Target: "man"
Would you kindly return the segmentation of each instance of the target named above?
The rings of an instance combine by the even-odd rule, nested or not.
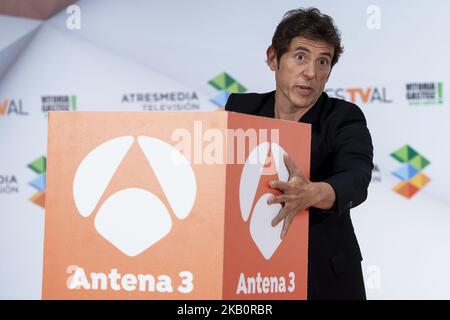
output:
[[[274,226],[283,221],[282,237],[284,237],[292,221],[297,213],[309,208],[310,219],[309,240],[308,299],[366,299],[361,266],[362,256],[353,228],[349,210],[365,201],[373,167],[373,151],[371,137],[367,127],[365,118],[359,107],[343,100],[331,98],[323,91],[332,69],[337,62],[342,51],[340,35],[331,17],[323,14],[316,8],[291,10],[287,12],[275,31],[271,44],[267,50],[267,63],[271,70],[275,72],[276,90],[265,94],[231,94],[228,100],[226,110],[280,119],[311,123],[312,129],[310,182],[302,173],[289,156],[284,159],[290,173],[289,182],[271,181],[270,186],[279,190],[283,193],[268,200],[269,204],[280,203],[284,206],[272,222]]]

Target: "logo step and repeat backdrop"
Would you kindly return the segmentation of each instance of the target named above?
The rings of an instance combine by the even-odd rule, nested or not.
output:
[[[265,53],[277,24],[286,11],[301,6],[315,6],[333,17],[341,31],[345,50],[340,62],[334,68],[325,89],[330,96],[354,102],[364,111],[373,137],[375,164],[367,202],[352,210],[352,218],[364,258],[363,267],[368,299],[450,298],[450,257],[444,253],[450,248],[450,206],[447,183],[450,178],[447,161],[450,156],[448,140],[450,114],[448,97],[449,87],[448,63],[443,57],[450,55],[450,47],[438,30],[449,30],[445,14],[450,8],[450,3],[438,0],[425,3],[418,1],[327,1],[287,1],[269,2],[233,0],[219,3],[204,0],[187,2],[173,0],[156,3],[142,0],[135,0],[132,5],[119,0],[104,1],[6,0],[0,3],[0,254],[0,298],[41,299],[42,291],[45,213],[43,209],[47,191],[47,138],[49,111],[140,111],[144,115],[156,111],[185,112],[221,112],[231,92],[266,92],[274,89],[274,77],[265,63]],[[99,204],[95,195],[102,195],[106,185],[95,185],[80,171],[73,197],[79,214],[74,216],[81,224],[92,222],[92,233],[85,241],[94,241],[99,234],[126,259],[156,241],[157,233],[137,243],[128,244],[102,216],[114,215],[107,204],[122,204],[121,192]],[[146,139],[126,133],[119,137],[106,137],[102,142],[117,153],[117,159],[101,159],[101,153],[86,149],[84,154],[72,145],[75,134],[62,134],[58,141],[66,154],[60,168],[67,168],[82,156],[87,156],[86,165],[97,174],[111,174],[110,168],[124,156],[124,150],[136,151],[139,146],[147,157]],[[173,209],[158,233],[175,227],[186,218],[188,202]],[[176,197],[166,196],[162,204],[135,185],[128,196],[158,204],[162,214]],[[256,222],[256,203],[243,211],[241,219],[249,232]],[[80,254],[76,247],[62,239],[54,239],[54,243],[66,244],[68,257]],[[277,246],[273,243],[259,248],[261,257],[270,256]],[[112,272],[85,267],[86,276],[91,272]],[[184,274],[176,279],[188,282],[189,275]],[[92,146],[100,141],[86,136]],[[427,25],[417,23],[418,15]],[[80,269],[73,269],[65,277],[72,275]],[[286,273],[286,288],[291,279]],[[124,113],[123,126],[128,122]]]

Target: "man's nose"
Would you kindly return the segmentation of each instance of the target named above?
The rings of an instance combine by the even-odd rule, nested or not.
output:
[[[303,72],[302,72],[305,77],[309,79],[314,77],[316,72],[314,61],[313,63],[312,61],[308,63],[303,70]]]

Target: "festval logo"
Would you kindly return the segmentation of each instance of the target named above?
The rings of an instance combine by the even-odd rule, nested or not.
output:
[[[420,154],[409,145],[406,145],[391,153],[391,157],[392,157],[402,163],[401,167],[396,170],[392,174],[402,180],[402,181],[395,186],[393,190],[404,197],[410,199],[430,181],[429,177],[422,173],[422,170],[430,164],[430,161]]]
[[[267,205],[267,200],[274,194],[268,193],[261,194],[257,189],[263,189],[263,185],[267,182],[261,179],[262,176],[273,176],[274,174],[269,171],[271,165],[275,164],[277,179],[282,181],[287,182],[289,178],[289,174],[286,166],[284,162],[283,157],[286,152],[281,146],[276,143],[270,143],[266,142],[258,145],[250,154],[246,161],[241,175],[239,195],[241,212],[242,217],[245,222],[249,221],[250,234],[257,247],[266,260],[270,259],[282,242],[280,236],[282,229],[282,224],[272,227],[271,222],[282,208],[280,204]]]
[[[378,103],[385,104],[389,104],[393,102],[392,100],[388,98],[387,89],[386,87],[350,87],[348,88],[326,88],[325,91],[330,97],[341,99],[357,104],[361,103],[366,105],[367,104]]]
[[[30,185],[38,191],[28,200],[41,207],[44,208],[45,199],[46,179],[46,156],[41,156],[29,164],[28,163],[28,168],[29,168],[38,174],[36,178],[29,182]]]
[[[225,72],[222,72],[214,78],[207,82],[212,86],[221,91],[213,98],[209,100],[220,108],[224,108],[229,97],[231,93],[244,93],[248,90],[235,79]]]
[[[8,116],[12,114],[14,114],[19,116],[23,116],[28,115],[28,112],[25,112],[23,108],[22,102],[23,101],[19,99],[17,100],[9,100],[5,99],[5,100],[0,101],[0,117]]]
[[[127,256],[137,256],[169,234],[172,227],[172,221],[169,210],[157,196],[149,191],[134,187],[128,187],[120,190],[111,195],[101,205],[96,214],[94,222],[95,228],[100,235]],[[158,181],[176,217],[181,220],[187,218],[193,207],[196,196],[196,180],[192,167],[184,156],[169,144],[161,140],[147,136],[139,136],[136,141],[155,173]],[[123,136],[106,141],[99,145],[84,158],[77,169],[73,183],[73,195],[76,207],[81,216],[86,218],[93,214],[101,198],[122,161],[136,140],[133,136]]]

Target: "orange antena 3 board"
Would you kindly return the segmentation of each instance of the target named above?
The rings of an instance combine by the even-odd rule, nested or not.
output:
[[[227,112],[50,112],[49,116],[43,294],[43,299],[307,299],[308,211],[297,214],[284,240],[280,239],[282,223],[272,228],[271,221],[282,207],[278,204],[267,205],[268,197],[278,192],[268,187],[269,180],[288,180],[289,175],[283,160],[284,153],[288,153],[308,178],[310,165],[310,125]]]

